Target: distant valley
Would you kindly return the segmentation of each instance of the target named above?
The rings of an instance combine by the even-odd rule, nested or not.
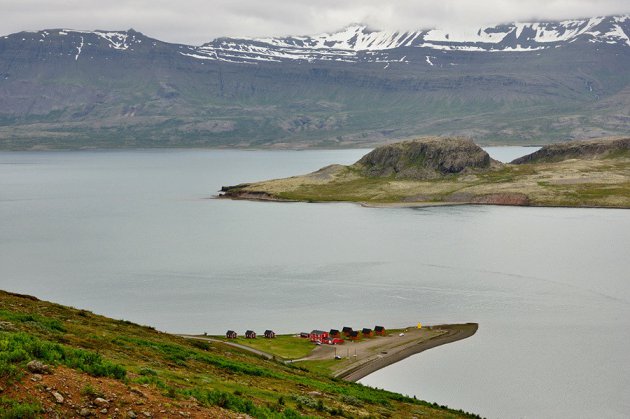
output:
[[[302,148],[369,147],[390,141],[422,135],[460,135],[472,137],[480,144],[546,144],[566,140],[628,134],[630,118],[630,15],[553,22],[509,23],[460,33],[438,29],[401,32],[373,31],[363,25],[352,25],[336,33],[308,36],[250,39],[220,38],[200,46],[165,43],[136,31],[83,31],[62,29],[22,32],[0,37],[0,150],[156,147],[235,147]]]

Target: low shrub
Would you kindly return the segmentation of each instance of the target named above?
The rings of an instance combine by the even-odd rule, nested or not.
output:
[[[7,398],[8,397],[0,397],[0,417],[4,419],[30,419],[39,418],[43,412],[42,406],[37,402],[22,402]]]
[[[21,332],[16,333],[0,333],[0,371],[11,372],[7,365],[16,364],[23,364],[34,358],[48,363],[64,365],[84,372],[97,377],[101,376],[122,379],[126,378],[126,371],[124,367],[103,359],[99,354],[79,349],[70,348],[57,343],[42,340]]]

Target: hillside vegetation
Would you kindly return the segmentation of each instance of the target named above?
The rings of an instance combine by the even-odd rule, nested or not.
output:
[[[42,301],[35,298],[0,291],[0,418],[57,417],[193,417],[198,418],[245,417],[270,418],[327,417],[382,417],[401,418],[414,416],[448,418],[473,416],[397,394],[331,378],[326,375],[276,361],[265,359],[218,342],[203,342],[181,338],[122,320],[114,320],[89,312]]]
[[[315,202],[338,201],[360,202],[370,204],[434,205],[451,204],[485,204],[551,206],[576,206],[630,208],[630,138],[607,138],[583,142],[579,141],[545,147],[529,156],[518,159],[511,164],[504,164],[491,160],[485,152],[469,140],[458,138],[438,138],[430,137],[376,148],[352,166],[332,165],[307,175],[222,188],[223,197],[239,199],[282,200]]]

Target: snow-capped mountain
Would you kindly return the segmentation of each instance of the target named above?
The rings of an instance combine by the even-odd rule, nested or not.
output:
[[[630,15],[550,22],[514,23],[469,30],[376,31],[357,24],[331,34],[250,39],[220,38],[200,46],[166,43],[133,30],[119,31],[53,29],[0,36],[0,148],[125,147],[232,145],[253,146],[366,146],[388,139],[420,135],[467,134],[482,142],[544,143],[567,138],[627,134],[630,128]]]
[[[392,50],[404,48],[424,48],[430,50],[485,52],[513,52],[532,51],[560,47],[565,44],[580,41],[598,43],[614,44],[630,47],[630,15],[624,15],[554,22],[515,23],[481,28],[470,31],[446,31],[438,29],[411,31],[374,31],[363,25],[351,25],[338,32],[313,36],[247,39],[221,38],[189,51],[181,53],[194,58],[243,62],[298,60],[315,61],[319,60],[385,62],[405,61],[406,57],[398,54],[393,58],[389,56]]]
[[[410,61],[408,50],[422,48],[429,54],[439,51],[490,52],[527,52],[561,47],[573,42],[586,42],[621,46],[630,48],[630,15],[622,15],[553,22],[512,23],[466,31],[447,31],[439,29],[411,31],[377,31],[369,29],[366,25],[354,24],[334,33],[325,33],[313,36],[298,36],[271,38],[219,38],[201,46],[177,45],[177,54],[194,59],[244,63],[299,61],[376,62],[389,63]],[[66,46],[73,48],[73,52],[65,53],[76,60],[93,46],[100,45],[119,51],[132,51],[141,47],[149,48],[168,44],[146,37],[137,31],[89,31],[63,29],[16,33],[23,40],[45,43],[55,36],[67,37]],[[432,63],[430,54],[422,58],[428,65]]]

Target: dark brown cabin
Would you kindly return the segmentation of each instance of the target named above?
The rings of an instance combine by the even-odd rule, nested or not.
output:
[[[347,327],[347,326],[342,328],[342,334],[346,336],[350,336],[350,335],[353,330],[353,328],[351,327]]]
[[[256,334],[255,332],[251,330],[247,330],[245,334],[245,338],[250,339],[254,339],[256,338]]]
[[[376,335],[384,336],[386,335],[386,331],[384,327],[382,326],[375,326],[374,331]]]
[[[348,336],[350,340],[359,340],[360,338],[359,331],[351,331]]]
[[[231,339],[236,339],[237,337],[238,336],[236,332],[232,330],[228,330],[226,333],[226,338]]]
[[[373,331],[371,329],[367,328],[363,328],[362,331],[362,335],[365,337],[372,337],[373,335]]]
[[[264,333],[264,337],[267,338],[275,338],[275,332],[274,332],[271,330],[266,330]]]
[[[335,337],[340,337],[341,335],[340,331],[336,329],[331,329],[329,333],[329,336],[334,338]]]

